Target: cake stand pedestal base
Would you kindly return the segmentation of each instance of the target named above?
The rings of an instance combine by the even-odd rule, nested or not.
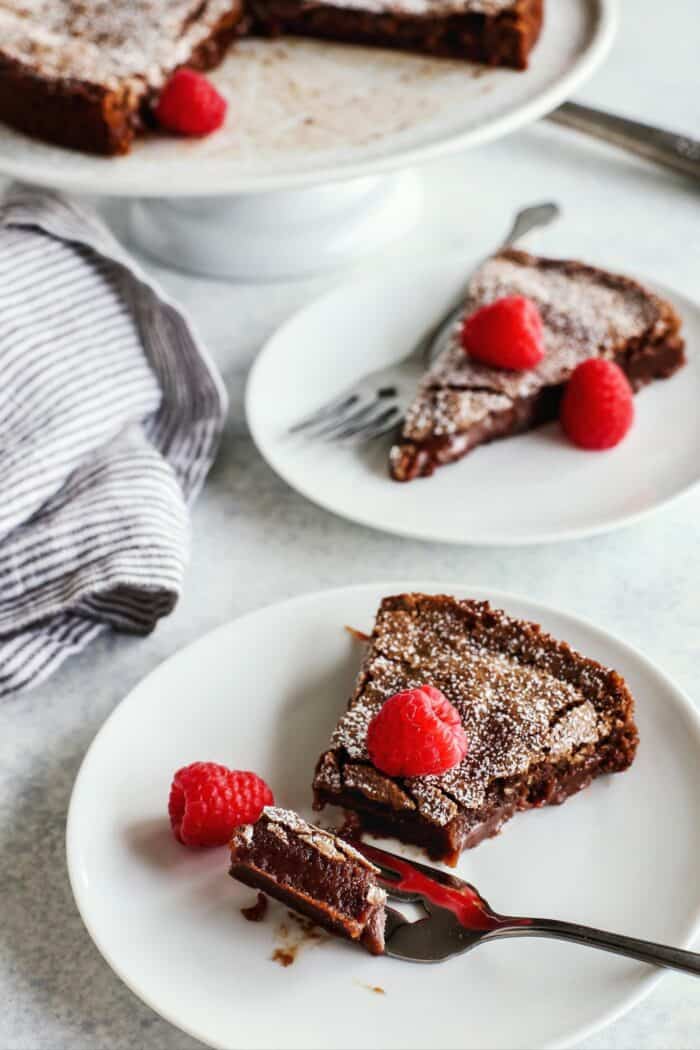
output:
[[[418,175],[408,172],[296,190],[213,198],[139,199],[129,206],[128,235],[136,247],[164,264],[193,273],[242,280],[268,280],[305,277],[349,264],[383,248],[404,235],[417,223],[421,211],[422,189]]]

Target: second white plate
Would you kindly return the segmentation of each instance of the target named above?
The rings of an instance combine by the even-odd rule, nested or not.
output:
[[[531,1048],[571,1043],[629,1007],[649,990],[660,972],[622,958],[555,941],[515,939],[491,944],[439,966],[417,966],[370,955],[335,938],[305,949],[287,970],[270,960],[286,910],[274,903],[264,923],[246,923],[238,910],[254,901],[254,892],[228,879],[226,849],[192,853],[174,842],[165,811],[173,770],[197,759],[255,770],[269,782],[278,802],[310,815],[312,769],[347,701],[363,650],[343,629],[344,623],[369,630],[381,596],[399,591],[445,589],[422,580],[330,590],[274,605],[222,626],[159,667],[112,714],[90,747],[75,785],[68,818],[68,861],[73,890],[86,926],[106,959],[135,993],[174,1024],[211,1046],[252,1050],[350,1050],[359,1046],[387,1050]],[[579,619],[513,596],[462,586],[451,588],[458,596],[487,597],[516,616],[539,620],[551,632],[624,674],[636,699],[641,745],[633,767],[622,775],[604,777],[564,805],[518,815],[499,836],[462,856],[457,874],[475,883],[498,910],[568,919],[669,943],[686,943],[698,919],[700,836],[695,804],[700,793],[700,722],[686,697],[639,653]]]
[[[389,439],[358,448],[289,437],[289,427],[364,374],[401,358],[464,282],[470,263],[461,256],[437,261],[432,266],[392,272],[379,281],[364,279],[338,288],[299,312],[272,337],[258,358],[250,376],[246,401],[248,421],[258,449],[280,476],[309,499],[344,518],[391,533],[428,540],[480,545],[527,544],[564,540],[603,532],[632,523],[700,481],[700,305],[660,287],[683,316],[689,364],[671,380],[653,384],[636,397],[636,423],[622,444],[608,453],[583,452],[566,442],[556,423],[476,450],[458,463],[441,469],[431,478],[400,485],[388,476]]]

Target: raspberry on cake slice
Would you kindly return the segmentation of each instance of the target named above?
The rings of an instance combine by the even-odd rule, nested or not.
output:
[[[230,875],[236,879],[277,899],[331,932],[360,943],[373,954],[383,954],[386,894],[377,881],[378,869],[339,836],[310,824],[292,811],[266,806],[257,822],[238,828],[232,837]]]
[[[479,268],[470,282],[461,322],[421,382],[413,403],[409,406],[400,436],[390,451],[390,474],[397,482],[431,475],[437,467],[457,461],[477,446],[520,433],[557,418],[564,388],[575,369],[587,359],[600,357],[621,367],[634,392],[656,379],[669,377],[685,364],[680,319],[672,305],[631,279],[573,261],[542,258],[511,249],[495,255]]]
[[[560,802],[589,785],[596,776],[626,770],[634,759],[638,741],[631,695],[622,677],[544,633],[537,624],[515,619],[483,602],[456,599],[443,595],[404,594],[383,599],[353,696],[317,766],[313,784],[317,809],[333,803],[353,813],[365,829],[423,846],[432,858],[454,864],[462,850],[475,846],[496,833],[518,811]],[[446,768],[438,774],[400,775],[385,772],[398,747],[401,766],[406,771],[402,725],[387,719],[394,738],[379,748],[372,738],[385,705],[395,703],[397,694],[425,689],[427,684],[440,693],[459,714],[466,743],[455,756],[440,742]]]
[[[374,766],[388,775],[406,777],[447,772],[463,759],[469,746],[459,713],[440,690],[428,685],[406,690],[387,698],[367,726],[367,751]]]

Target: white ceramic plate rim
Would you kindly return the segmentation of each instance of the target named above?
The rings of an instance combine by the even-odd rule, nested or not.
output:
[[[405,526],[398,525],[384,526],[360,507],[351,513],[342,512],[310,483],[296,478],[292,480],[288,477],[284,460],[276,453],[276,445],[268,440],[261,427],[257,426],[258,376],[266,365],[266,356],[278,352],[277,343],[286,337],[287,331],[315,310],[343,292],[376,284],[379,279],[389,285],[395,277],[415,278],[452,263],[465,262],[464,251],[441,256],[429,264],[421,264],[411,268],[402,263],[399,267],[387,266],[380,277],[360,277],[336,286],[303,307],[286,320],[268,339],[255,359],[247,380],[245,395],[245,412],[251,435],[258,451],[266,462],[284,482],[314,504],[335,515],[371,529],[405,538],[465,546],[495,547],[500,546],[519,547],[581,539],[612,532],[631,526],[667,506],[696,488],[700,483],[700,465],[695,479],[640,510],[597,524],[531,532],[524,531],[516,537],[510,532],[502,534],[494,530],[476,537],[453,538],[426,528],[414,528],[407,517]],[[700,313],[700,301],[685,293],[677,292],[646,274],[635,272],[633,277],[662,296],[688,301]],[[607,267],[605,261],[594,261],[595,265],[616,270],[614,263]]]
[[[265,605],[233,619],[208,632],[168,658],[142,679],[114,709],[95,736],[83,759],[71,793],[66,824],[66,851],[69,880],[78,911],[91,938],[105,960],[115,973],[134,994],[157,1014],[186,1034],[218,1050],[229,1050],[227,1044],[215,1042],[195,1028],[187,1026],[169,1010],[161,1010],[157,1003],[133,981],[114,958],[90,920],[89,911],[78,872],[80,848],[76,814],[80,804],[81,788],[98,744],[109,732],[112,721],[121,716],[130,705],[138,702],[140,689],[157,678],[164,666],[178,660],[189,660],[206,641],[229,630],[232,624],[251,620],[269,610],[314,602],[321,596],[340,596],[348,592],[408,592],[443,593],[447,590],[469,593],[476,599],[484,599],[503,607],[525,603],[538,618],[561,617],[606,642],[611,642],[644,668],[647,673],[661,680],[685,712],[694,728],[696,741],[700,752],[700,714],[688,695],[648,657],[613,633],[604,630],[586,618],[512,592],[443,581],[404,581],[390,580],[344,587],[323,589]],[[604,1011],[596,1021],[571,1031],[566,1039],[546,1043],[543,1050],[559,1050],[584,1040],[624,1015],[648,995],[666,973],[660,969],[657,973],[640,974],[636,990],[622,997],[617,1007]],[[689,948],[700,933],[700,903],[689,920],[688,931],[680,946]]]
[[[305,171],[273,173],[266,175],[233,172],[208,166],[195,156],[190,164],[180,164],[169,172],[165,182],[161,172],[140,179],[127,168],[121,169],[116,165],[102,167],[91,173],[47,164],[38,152],[29,158],[0,152],[0,174],[57,189],[101,195],[129,197],[196,197],[255,193],[309,186],[379,174],[427,162],[467,148],[488,143],[538,119],[561,104],[590,76],[607,54],[615,35],[618,21],[617,0],[592,0],[596,4],[598,16],[590,44],[557,83],[529,102],[478,127],[448,135],[440,141],[398,148],[386,155],[359,161],[341,161]]]

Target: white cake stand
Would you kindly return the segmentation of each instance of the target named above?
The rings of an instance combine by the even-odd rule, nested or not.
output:
[[[526,73],[485,69],[468,64],[308,40],[247,40],[238,45],[212,77],[230,102],[227,126],[202,142],[155,136],[140,142],[127,158],[97,158],[45,145],[0,127],[0,173],[67,191],[130,198],[128,228],[136,246],[163,262],[192,272],[240,278],[299,276],[347,263],[404,235],[418,220],[421,204],[421,178],[410,169],[430,159],[495,139],[537,119],[565,100],[593,71],[611,44],[616,22],[616,0],[549,0],[544,31]]]

